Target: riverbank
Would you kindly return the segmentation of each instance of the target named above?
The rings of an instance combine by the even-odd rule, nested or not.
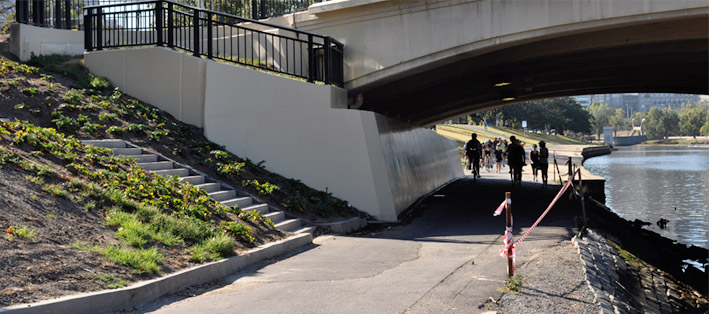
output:
[[[701,270],[684,261],[691,260],[706,266],[709,253],[705,248],[681,244],[674,240],[666,238],[655,232],[644,229],[642,224],[636,220],[632,222],[622,218],[616,213],[605,205],[605,196],[600,197],[596,194],[587,193],[588,199],[586,203],[589,222],[589,227],[596,228],[600,231],[614,238],[616,243],[625,250],[632,253],[649,264],[668,273],[676,279],[692,286],[706,297],[708,283],[705,269]],[[587,182],[584,177],[584,189],[588,183],[593,185],[593,181]]]

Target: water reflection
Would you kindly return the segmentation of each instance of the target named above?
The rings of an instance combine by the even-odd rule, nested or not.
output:
[[[709,223],[708,219],[709,203],[709,149],[695,148],[685,148],[673,146],[636,146],[620,149],[610,155],[592,158],[583,164],[591,172],[607,179],[605,188],[606,204],[624,218],[630,220],[638,219],[654,223],[647,228],[686,244],[692,244],[706,248],[709,244]],[[655,223],[662,218],[669,220],[666,230],[660,229]]]

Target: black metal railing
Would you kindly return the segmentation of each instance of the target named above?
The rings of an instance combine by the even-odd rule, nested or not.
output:
[[[83,7],[137,2],[141,0],[16,0],[16,22],[32,25],[62,29],[83,29]],[[176,0],[177,3],[196,7],[200,6],[204,9],[254,19],[262,19],[270,17],[279,16],[304,10],[314,3],[322,2],[328,0]]]
[[[342,86],[343,80],[343,45],[332,38],[228,14],[198,8],[166,0],[147,1],[84,7],[85,47],[87,51],[115,48],[158,45],[182,50],[199,56],[241,64],[274,72],[286,74],[306,79],[311,82],[316,81]]]

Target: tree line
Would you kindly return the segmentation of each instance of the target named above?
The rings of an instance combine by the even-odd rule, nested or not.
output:
[[[690,103],[683,105],[681,109],[677,110],[669,108],[663,108],[653,107],[649,112],[636,112],[630,119],[626,119],[626,112],[622,109],[612,109],[608,104],[602,103],[595,103],[588,107],[593,119],[592,122],[593,128],[595,133],[600,135],[603,131],[603,126],[612,126],[615,132],[622,130],[630,130],[632,127],[632,120],[636,120],[636,126],[640,126],[642,122],[644,135],[651,139],[664,139],[670,136],[692,136],[709,135],[709,105],[705,101],[700,103]]]
[[[638,127],[644,119],[643,129],[645,135],[652,139],[665,138],[669,136],[690,136],[709,135],[709,103],[705,102],[684,104],[680,110],[653,107],[649,112],[637,112],[630,118],[626,118],[626,112],[622,109],[614,109],[605,103],[594,103],[585,109],[572,97],[557,98],[531,101],[518,103],[473,114],[468,117],[470,123],[480,123],[484,120],[493,125],[498,122],[504,126],[515,128],[522,128],[522,121],[527,121],[527,128],[533,130],[550,130],[555,129],[557,134],[563,135],[569,131],[576,134],[595,134],[600,138],[603,133],[603,127],[611,125],[616,133],[623,130],[632,130],[632,118]]]

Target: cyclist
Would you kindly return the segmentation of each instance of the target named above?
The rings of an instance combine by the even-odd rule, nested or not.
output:
[[[491,171],[492,167],[492,152],[493,148],[492,147],[492,143],[491,139],[488,139],[485,143],[483,149],[484,156],[483,163],[485,167],[488,172]]]
[[[479,173],[481,149],[481,143],[477,140],[477,136],[476,132],[471,134],[471,139],[465,144],[464,149],[466,155],[466,159],[469,161],[468,166],[468,170],[473,170],[473,175],[475,179],[480,177]]]

